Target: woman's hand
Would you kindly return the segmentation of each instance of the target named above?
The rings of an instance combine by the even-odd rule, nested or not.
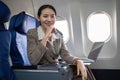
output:
[[[76,61],[77,69],[77,75],[81,75],[82,76],[82,80],[87,80],[87,73],[86,68],[83,62],[84,61],[78,60]]]
[[[44,36],[44,40],[45,38],[47,42],[47,38],[48,40],[50,38],[52,34],[51,33],[54,27],[52,24],[51,26],[47,26],[45,32],[44,30],[45,35]]]
[[[41,42],[43,45],[43,46],[47,47],[46,46],[47,41],[51,39],[52,34],[51,33],[54,27],[55,26],[50,25],[52,26],[48,26],[47,25],[46,30],[43,30],[45,34]]]

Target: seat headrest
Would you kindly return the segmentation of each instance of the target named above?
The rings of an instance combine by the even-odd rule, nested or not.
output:
[[[4,23],[8,21],[11,13],[9,8],[8,7],[8,6],[1,1],[0,2],[0,24]]]
[[[31,16],[27,14],[23,11],[24,12],[18,13],[20,14],[15,15],[11,18],[10,23],[9,29],[12,30],[14,29],[15,31],[21,34],[26,34],[28,30],[32,28],[33,27],[38,27],[39,25],[39,24],[38,20],[34,17]]]

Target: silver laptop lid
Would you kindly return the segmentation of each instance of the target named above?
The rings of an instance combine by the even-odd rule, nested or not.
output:
[[[101,50],[104,44],[104,42],[95,42],[92,47],[88,56],[88,58],[93,60],[96,61]]]

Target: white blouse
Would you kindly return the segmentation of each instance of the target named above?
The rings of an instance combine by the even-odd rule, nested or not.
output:
[[[51,41],[47,41],[51,43],[52,46],[53,44],[53,42],[57,39],[63,38],[62,37],[62,35],[58,32],[56,33],[52,33],[52,40]],[[37,29],[38,35],[38,40],[39,40],[43,39],[44,35],[44,31],[43,33],[42,29],[40,25]]]

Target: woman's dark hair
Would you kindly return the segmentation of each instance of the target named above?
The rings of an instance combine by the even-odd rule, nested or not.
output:
[[[55,16],[57,14],[55,9],[52,5],[46,4],[44,5],[43,5],[39,8],[37,16],[39,17],[41,14],[42,10],[47,9],[45,8],[49,8],[51,9],[55,12]]]

